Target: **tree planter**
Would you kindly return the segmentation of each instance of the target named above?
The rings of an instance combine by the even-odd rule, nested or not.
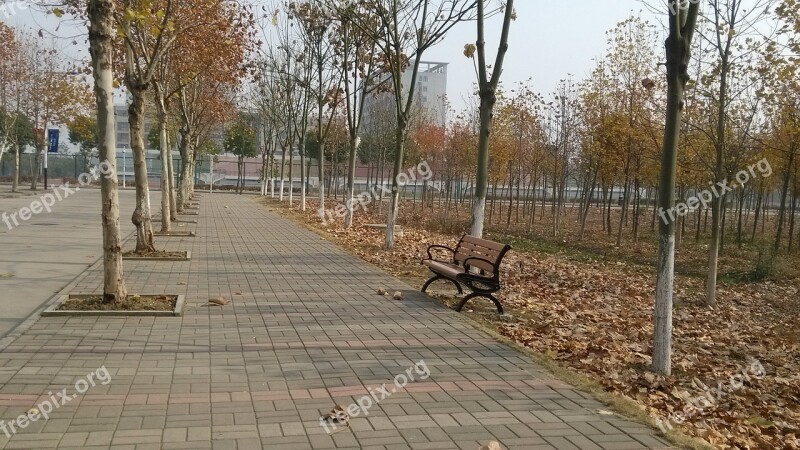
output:
[[[183,212],[179,212],[178,215],[183,215],[198,216],[199,214],[199,212],[195,211],[188,211],[184,210]]]
[[[177,219],[172,222],[177,223],[192,224],[196,224],[198,223],[197,220],[187,219]]]
[[[162,299],[167,303],[166,307],[162,310],[112,309],[95,310],[89,309],[70,309],[66,310],[61,308],[68,302],[86,300],[97,297],[99,295],[62,295],[55,303],[42,312],[42,317],[73,316],[96,316],[117,317],[121,316],[142,317],[178,317],[182,316],[186,304],[184,295],[142,295],[141,297],[146,298],[150,297]],[[134,296],[127,296],[130,299]]]
[[[189,231],[176,231],[162,232],[154,232],[154,236],[159,237],[194,237],[197,235],[193,232]]]
[[[123,260],[140,261],[191,261],[191,252],[187,251],[180,251],[178,252],[156,252],[156,254],[137,254],[134,252],[129,252],[123,253]],[[163,257],[159,255],[163,253]]]

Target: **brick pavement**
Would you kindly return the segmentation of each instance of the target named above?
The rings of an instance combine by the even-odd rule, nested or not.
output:
[[[339,448],[390,449],[476,449],[494,439],[509,449],[623,449],[668,448],[667,444],[646,427],[612,416],[596,414],[601,403],[548,375],[524,355],[500,343],[409,286],[257,204],[250,198],[226,194],[202,195],[199,222],[186,227],[199,235],[194,238],[159,238],[156,244],[165,250],[191,250],[192,262],[125,262],[125,273],[130,293],[184,293],[189,305],[183,318],[41,318],[0,353],[0,418],[8,423],[54,391],[75,392],[74,383],[104,365],[112,376],[110,384],[95,386],[8,439],[0,430],[0,448],[151,449],[316,449]],[[351,427],[329,435],[318,420],[336,404],[347,406],[408,369],[423,360],[431,376],[411,382],[351,421]],[[79,278],[71,293],[100,293],[102,268],[96,263]],[[374,295],[378,287],[407,292],[402,302]],[[221,294],[233,302],[226,307],[206,307],[204,302]]]

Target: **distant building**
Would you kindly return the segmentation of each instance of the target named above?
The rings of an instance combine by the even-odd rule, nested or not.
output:
[[[447,110],[446,105],[448,63],[421,61],[415,89],[414,102],[424,116],[424,120],[431,122],[443,127],[446,125]],[[365,123],[368,128],[369,123],[376,110],[394,110],[394,101],[393,94],[389,92],[384,92],[368,97],[365,103]],[[403,95],[407,95],[413,73],[413,61],[402,75]]]
[[[418,76],[416,97],[420,105],[428,118],[443,127],[446,125],[446,104],[448,68],[448,63],[428,62],[421,62]],[[403,73],[403,82],[404,86],[410,85],[413,67],[411,67]]]
[[[128,105],[114,105],[117,149],[131,149],[131,139],[129,125]],[[144,130],[145,148],[150,147],[148,140],[148,136],[151,130],[152,122],[146,113],[145,115],[144,122]]]

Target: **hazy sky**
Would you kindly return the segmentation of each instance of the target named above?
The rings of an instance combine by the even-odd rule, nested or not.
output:
[[[547,94],[554,90],[558,81],[572,74],[576,80],[584,79],[594,67],[592,59],[603,55],[607,47],[605,32],[634,13],[656,23],[663,18],[654,16],[639,0],[516,0],[518,19],[512,23],[509,49],[502,79],[505,86],[530,79],[536,91]],[[426,53],[424,60],[449,62],[448,96],[455,109],[461,109],[472,90],[476,77],[472,61],[463,56],[464,45],[476,41],[476,26],[473,21],[457,25],[443,42]],[[8,19],[0,10],[0,19],[35,33],[41,28],[54,32],[62,38],[52,42],[66,55],[71,55],[76,59],[87,56],[83,27],[63,23],[56,33],[59,22],[53,15],[47,16],[40,12],[16,7]],[[499,38],[501,17],[498,15],[489,22],[487,32],[487,48],[493,61]],[[78,45],[72,45],[72,40],[77,40]],[[258,4],[264,1],[254,0]]]
[[[587,77],[595,66],[592,58],[602,57],[607,49],[606,32],[631,15],[639,15],[657,25],[660,18],[651,13],[639,0],[516,0],[517,20],[512,23],[509,47],[501,80],[510,89],[514,83],[530,79],[536,91],[547,94],[555,90],[557,83],[571,74],[577,80]],[[450,62],[448,95],[454,107],[458,109],[465,104],[464,98],[472,94],[472,87],[476,80],[473,61],[463,56],[464,44],[476,42],[476,23],[463,23],[456,26],[442,43],[430,51],[424,59],[437,61]],[[491,21],[486,33],[487,51],[491,52],[491,64],[494,60],[500,36],[502,18],[498,15]]]

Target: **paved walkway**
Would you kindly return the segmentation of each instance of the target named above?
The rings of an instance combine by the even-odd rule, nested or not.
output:
[[[87,267],[102,256],[100,189],[84,189],[53,205],[50,213],[42,212],[14,227],[14,222],[9,219],[10,229],[6,223],[0,221],[0,339],[38,309],[49,299],[85,271]],[[24,190],[12,197],[8,191],[0,192],[0,213],[12,214],[23,207],[30,207],[33,201],[44,195],[44,191],[33,192]],[[134,232],[130,217],[135,205],[134,190],[123,190],[119,196],[123,216],[121,222],[123,236]],[[152,205],[160,205],[160,192],[152,192]],[[10,186],[0,186],[4,190],[10,190]]]
[[[160,238],[160,248],[192,250],[192,262],[125,262],[125,276],[131,293],[186,293],[189,304],[184,318],[41,318],[0,353],[0,427],[51,395],[65,404],[8,439],[0,428],[0,448],[258,449],[476,449],[493,439],[510,449],[638,449],[667,447],[648,428],[595,412],[602,404],[558,381],[555,381],[523,355],[470,326],[458,316],[412,288],[241,195],[202,195],[196,238]],[[336,404],[375,403],[330,436],[318,418]],[[70,293],[100,293],[102,267],[93,265],[76,282]],[[406,300],[400,302],[374,294],[379,287],[406,292]],[[221,295],[234,301],[225,307],[202,306],[209,299]],[[76,395],[90,371],[96,381],[83,395]],[[404,378],[413,378],[402,390]]]

